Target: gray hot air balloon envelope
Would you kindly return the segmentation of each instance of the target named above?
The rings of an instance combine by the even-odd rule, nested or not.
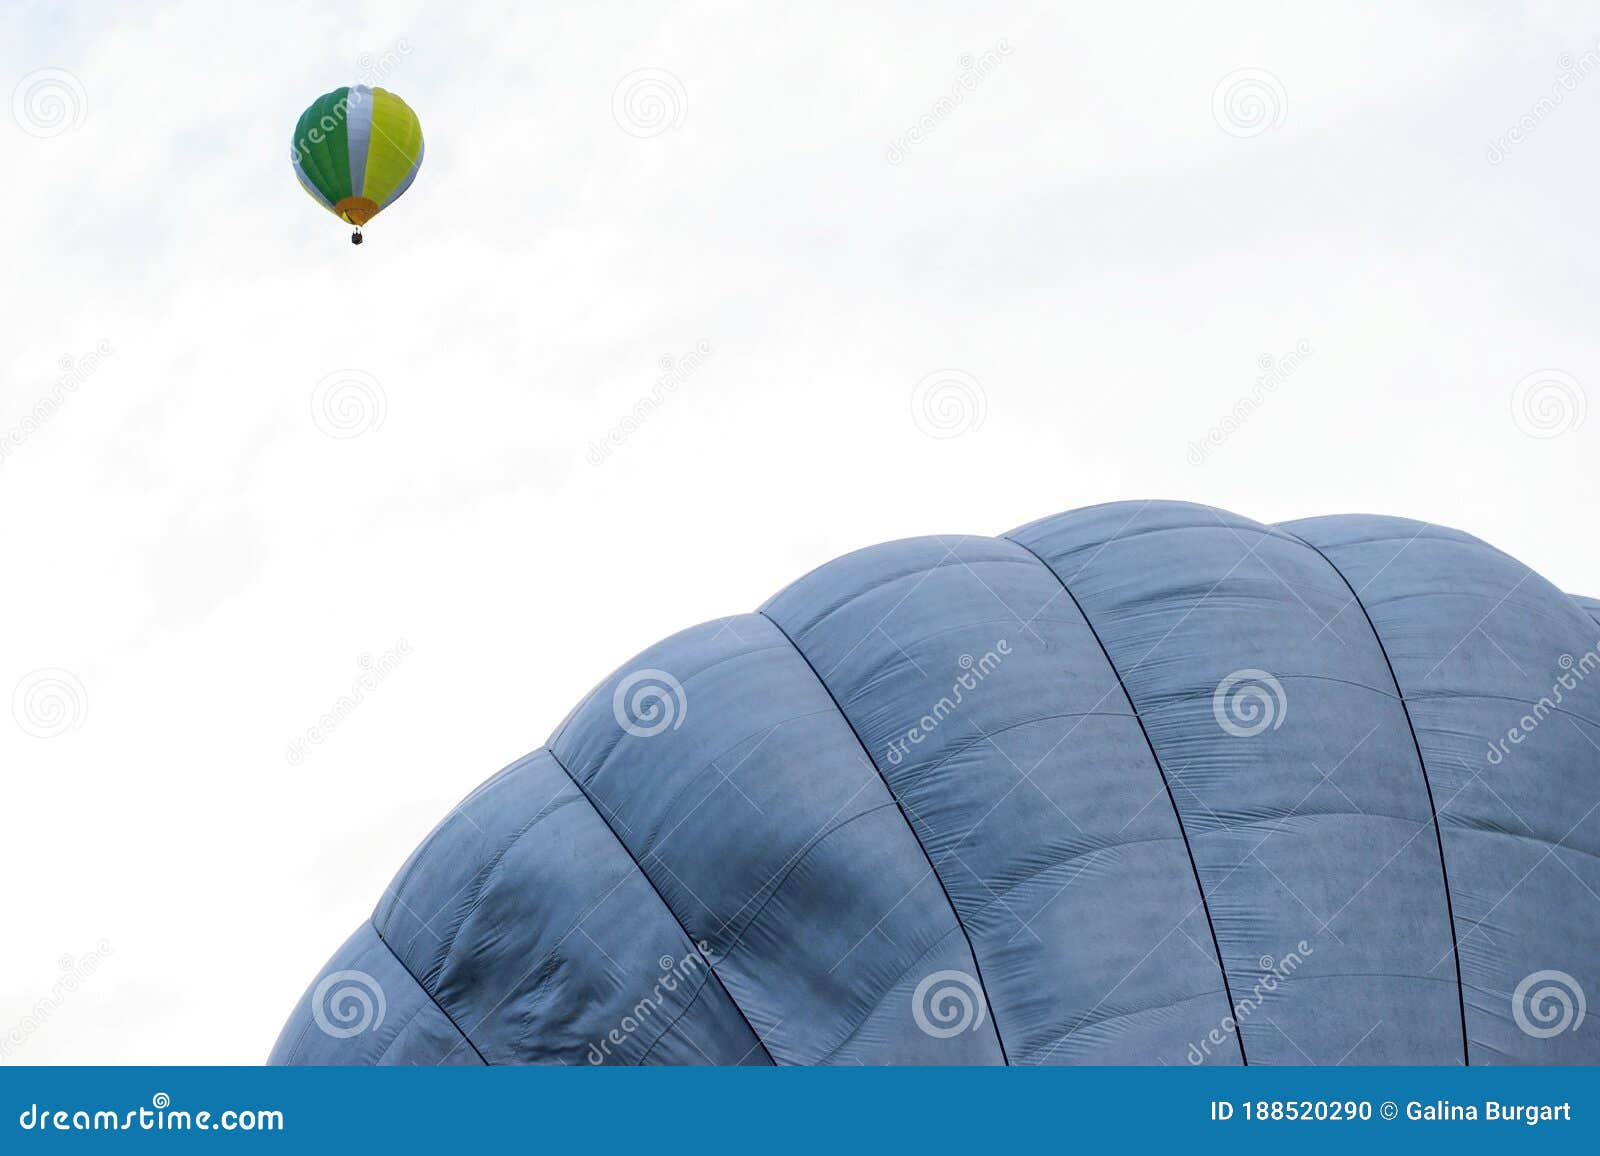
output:
[[[1600,1063],[1600,1027],[1586,1013],[1600,970],[1600,603],[1568,595],[1502,552],[1460,531],[1386,516],[1340,516],[1269,525],[1194,504],[1132,501],[1059,514],[998,537],[950,535],[884,543],[830,562],[783,590],[759,610],[696,626],[643,651],[592,692],[541,748],[492,777],[440,822],[292,1012],[271,1057],[282,1064],[1003,1064]]]

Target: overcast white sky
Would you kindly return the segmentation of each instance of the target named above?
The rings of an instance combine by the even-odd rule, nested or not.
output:
[[[1436,5],[773,5],[317,3],[7,3],[0,12],[3,270],[0,280],[0,739],[1,1037],[27,1023],[2,1062],[261,1062],[295,999],[436,820],[481,779],[541,742],[591,685],[661,635],[758,602],[829,557],[881,540],[927,533],[997,533],[1054,511],[1120,498],[1186,497],[1267,521],[1351,510],[1405,514],[1476,532],[1574,592],[1600,594],[1594,470],[1600,438],[1595,187],[1600,184],[1600,17],[1581,3],[1518,11]],[[363,65],[414,106],[428,141],[421,175],[360,248],[297,187],[286,156],[296,116],[315,95],[363,76]],[[408,650],[351,715],[297,763],[285,753],[380,655]],[[591,451],[681,358],[700,363],[604,456]],[[1191,449],[1254,391],[1261,403],[1202,453]]]

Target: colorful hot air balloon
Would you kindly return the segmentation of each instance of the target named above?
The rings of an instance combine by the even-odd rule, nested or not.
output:
[[[355,227],[351,243],[362,243],[361,227],[404,193],[413,181],[423,159],[424,144],[420,123],[412,109],[398,96],[382,88],[357,85],[337,88],[314,101],[299,118],[292,147],[292,161],[299,181],[306,191],[328,210]]]

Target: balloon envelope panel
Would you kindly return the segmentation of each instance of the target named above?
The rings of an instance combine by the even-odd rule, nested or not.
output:
[[[1600,602],[1569,595],[1469,534],[1400,519],[1356,515],[1271,525],[1184,502],[1128,502],[1060,514],[998,537],[952,535],[871,546],[816,569],[752,612],[691,628],[644,651],[592,691],[543,747],[495,776],[448,815],[306,992],[272,1054],[274,1063],[937,1064],[1600,1063],[1600,1029],[1583,1013],[1600,977]]]

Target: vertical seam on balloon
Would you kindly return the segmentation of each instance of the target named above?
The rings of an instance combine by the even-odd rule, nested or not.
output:
[[[297,155],[294,159],[294,166],[298,178],[303,188],[311,194],[316,201],[331,211],[333,210],[333,205],[311,180],[304,168],[300,159]]]
[[[549,756],[576,787],[612,835],[617,844],[633,863],[657,897],[663,908],[678,926],[692,947],[706,960],[707,968],[727,998],[730,1004],[743,1020],[770,1063],[777,1067],[777,1062],[763,1040],[760,1033],[717,971],[715,961],[704,951],[663,895],[655,882],[632,851],[616,832],[604,810],[552,750]]]
[[[281,1051],[275,1047],[268,1059],[269,1064],[274,1063],[272,1056],[281,1054],[284,1058],[284,1064],[293,1065],[303,1056],[302,1047],[315,1020],[304,1022],[296,1035],[291,1045]]]
[[[1400,685],[1387,649],[1358,592],[1339,566],[1318,547],[1292,531],[1283,531],[1317,554],[1338,576],[1363,614],[1390,675],[1410,733],[1427,796],[1435,834],[1452,943],[1452,953],[1456,974],[1461,1025],[1463,1065],[1470,1066],[1469,1042],[1460,959],[1452,897],[1442,839],[1442,834],[1428,770],[1404,692]]]
[[[386,208],[407,191],[417,175],[425,153],[425,143],[419,140],[418,147],[418,153],[410,168],[395,187],[384,198],[380,205],[380,209]]]
[[[966,942],[985,1004],[990,1009],[991,1019],[1003,1064],[1011,1066],[1000,1028],[998,1012],[988,994],[977,952],[967,928],[939,871],[916,829],[913,820],[830,688],[805,653],[776,620],[761,609],[758,614],[769,621],[806,665],[829,698],[840,718],[850,730],[868,763],[874,769],[903,819],[909,832],[921,851],[950,908],[952,915]]]
[[[380,171],[371,181],[371,192],[363,191],[363,195],[378,204],[380,209],[385,206],[393,186],[393,177],[390,165],[391,155],[403,159],[409,155],[409,150],[399,137],[408,140],[413,129],[421,130],[413,112],[398,96],[383,89],[373,89],[373,118],[371,124],[371,151],[381,153],[385,162]]]
[[[329,198],[336,203],[352,193],[347,191],[348,179],[348,142],[346,117],[336,115],[332,112],[324,112],[316,119],[315,126],[320,127],[322,121],[332,116],[335,128],[322,130],[321,147],[315,157],[329,189]],[[345,86],[329,94],[340,93],[335,99],[332,109],[337,110],[341,101],[348,102],[349,87]],[[346,164],[346,180],[342,185],[338,180],[337,159],[342,151]],[[334,147],[339,133],[346,133],[346,140]]]
[[[310,130],[302,134],[297,124],[294,146],[297,167],[305,174],[318,195],[332,211],[332,200],[323,189],[324,180],[317,165],[317,158],[311,149]]]
[[[386,923],[392,916],[394,909],[399,903],[400,895],[413,875],[420,867],[423,849],[430,845],[436,837],[442,837],[444,826],[460,816],[471,822],[464,809],[470,802],[486,793],[488,789],[532,764],[543,751],[541,747],[510,764],[483,782],[458,803],[439,825],[412,854],[389,885],[370,918],[375,925],[381,920]]]
[[[456,904],[464,892],[471,892],[465,904],[461,920],[452,930],[448,939],[442,941],[442,949],[437,953],[438,963],[436,970],[441,975],[448,964],[462,931],[511,853],[525,837],[551,815],[570,803],[576,803],[581,796],[567,796],[563,790],[524,823],[498,847],[488,861],[481,865],[466,884],[449,897],[434,918],[444,911],[445,906]],[[428,923],[422,923],[405,947],[408,951],[423,930],[432,930]],[[398,888],[394,894],[398,903],[399,895]],[[546,961],[541,958],[539,966]]]
[[[413,1012],[406,1018],[390,1041],[372,1062],[371,1066],[383,1066],[388,1057],[404,1039],[408,1031],[425,1009],[426,1005],[419,1004]]]
[[[1178,808],[1164,766],[1137,705],[1098,631],[1077,598],[1059,572],[1024,543],[1010,537],[1006,538],[1029,554],[1056,579],[1077,610],[1100,650],[1130,707],[1163,784],[1190,864],[1204,916],[1208,925],[1228,1007],[1228,1017],[1234,1024],[1233,1032],[1243,1066],[1249,1066],[1241,1026],[1238,1022],[1225,962],[1204,887],[1182,815]]]
[[[405,973],[419,989],[448,1021],[464,1042],[466,1042],[484,1066],[490,1066],[488,1061],[460,1025],[429,988],[420,981],[405,962],[387,941],[374,922],[370,918],[368,922],[380,943]]]
[[[297,1057],[303,1057],[302,1047],[315,1021],[314,1016],[303,1023],[291,1046],[283,1050],[286,1064],[295,1064]],[[346,962],[352,964],[358,964],[367,958],[372,952],[372,947],[368,945],[355,952],[353,956],[345,958],[340,962]],[[391,1042],[380,1056],[379,1060],[392,1049],[394,1041]],[[277,1054],[278,1050],[275,1046],[273,1054]],[[314,995],[315,986],[311,990]]]
[[[363,85],[352,85],[346,98],[347,106],[346,128],[347,134],[347,154],[351,177],[351,196],[363,197],[376,109],[371,87]]]
[[[296,146],[303,163],[309,166],[307,170],[318,190],[330,203],[330,211],[335,197],[329,194],[328,189],[338,191],[333,179],[334,174],[326,169],[322,162],[327,159],[327,150],[311,147],[327,143],[328,132],[324,129],[321,141],[311,139],[312,132],[318,131],[321,121],[328,114],[316,115],[322,102],[340,90],[334,90],[318,99],[307,111],[307,115],[312,115],[312,121],[305,133],[301,134],[297,125]]]
[[[684,1018],[688,1016],[704,995],[710,983],[709,977],[712,970],[708,965],[708,978],[697,987],[693,995],[683,1009],[679,1011],[641,1053],[633,1066],[645,1066],[650,1056]]]

